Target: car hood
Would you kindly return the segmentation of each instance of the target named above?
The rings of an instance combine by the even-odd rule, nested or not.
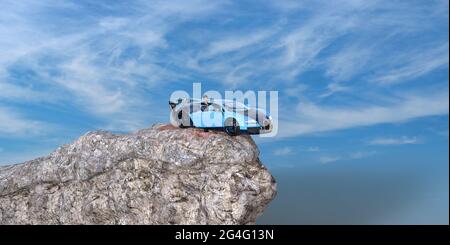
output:
[[[261,124],[269,115],[268,114],[265,110],[257,108],[249,108],[248,111],[248,117],[249,117],[255,120],[259,123]]]

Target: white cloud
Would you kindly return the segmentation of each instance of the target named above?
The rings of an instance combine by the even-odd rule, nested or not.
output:
[[[294,153],[293,149],[290,147],[285,147],[277,149],[274,151],[274,155],[279,156],[283,156],[290,155]]]
[[[332,55],[325,61],[326,71],[326,75],[332,78],[337,81],[344,81],[349,79],[353,76],[364,70],[367,66],[370,59],[373,58],[373,49],[369,46],[374,44],[369,44],[365,43],[364,45],[352,45],[344,48],[336,53]]]
[[[283,53],[274,64],[282,69],[287,76],[284,77],[290,78],[294,77],[307,69],[314,64],[316,56],[325,48],[327,47],[338,34],[339,29],[343,29],[345,25],[340,26],[335,29],[336,25],[331,26],[331,23],[339,21],[327,16],[328,17],[322,16],[315,19],[301,27],[293,31],[281,39],[278,46],[283,52]]]
[[[448,114],[448,94],[419,94],[397,100],[391,104],[375,103],[369,105],[351,104],[355,96],[364,99],[365,94],[352,93],[351,101],[343,106],[317,104],[317,99],[330,97],[338,92],[356,91],[353,84],[345,84],[346,80],[365,72],[375,73],[377,82],[388,84],[421,76],[448,64],[448,41],[433,48],[423,49],[424,45],[415,45],[414,49],[407,48],[394,52],[381,48],[390,43],[390,39],[407,34],[419,34],[425,31],[433,31],[435,17],[448,17],[448,13],[435,5],[420,6],[376,1],[313,1],[299,4],[291,1],[273,2],[268,5],[277,5],[282,12],[273,19],[257,24],[243,20],[241,26],[224,31],[227,21],[241,21],[239,11],[226,7],[235,5],[226,1],[177,1],[115,3],[93,3],[96,10],[108,10],[108,15],[93,15],[79,3],[59,3],[55,1],[6,1],[0,20],[0,36],[9,37],[0,39],[0,87],[4,92],[0,95],[0,99],[35,101],[57,100],[75,107],[109,123],[104,126],[115,128],[135,128],[145,125],[147,111],[152,99],[149,94],[159,94],[165,81],[186,81],[194,77],[205,77],[228,84],[248,85],[258,89],[268,87],[285,89],[287,95],[293,97],[301,93],[305,99],[295,113],[290,110],[286,115],[294,114],[293,118],[282,118],[280,136],[289,136],[384,123],[398,122],[423,116]],[[328,86],[325,91],[317,90],[317,81],[311,80],[306,83],[298,76],[312,68],[324,68],[326,74],[334,80],[325,82]],[[22,67],[38,76],[36,81],[21,81],[29,84],[15,84],[9,70],[13,66]],[[179,30],[180,24],[194,20],[194,28]],[[59,18],[62,10],[71,12],[76,18]],[[293,10],[299,11],[300,20],[288,18]],[[57,94],[36,89],[40,84]],[[373,85],[363,80],[358,83],[368,85],[363,89],[370,90]],[[390,96],[374,90],[375,97]],[[387,33],[381,38],[372,34]],[[123,14],[124,5],[129,11]],[[261,81],[254,78],[263,78],[269,81]],[[230,20],[221,19],[226,15]],[[195,26],[199,21],[202,27]]]
[[[89,58],[80,55],[60,66],[60,70],[63,74],[63,76],[54,80],[54,81],[75,94],[77,98],[75,99],[81,104],[85,104],[85,106],[94,112],[100,114],[114,113],[122,110],[125,106],[125,101],[124,94],[122,94],[121,90],[113,88],[108,88],[108,84],[104,83],[105,75],[101,69],[93,64],[94,63]]]
[[[446,130],[442,130],[437,133],[442,136],[449,137],[449,130],[448,129]]]
[[[336,156],[323,156],[319,157],[318,161],[323,164],[331,163],[333,162],[345,160],[356,160],[361,159],[372,156],[377,153],[374,151],[355,151],[357,152],[352,152],[346,155]]]
[[[343,86],[338,83],[331,83],[327,85],[327,90],[323,94],[319,95],[319,98],[325,98],[330,96],[336,93],[343,92],[350,92],[351,90],[351,88],[349,87]]]
[[[300,83],[294,86],[290,86],[285,89],[284,92],[287,96],[294,97],[299,97],[307,90],[308,86],[307,87],[304,83]]]
[[[370,145],[399,145],[416,144],[420,143],[420,142],[417,137],[411,137],[403,136],[399,138],[378,138],[374,139],[369,142]]]
[[[0,81],[0,100],[4,99],[4,100],[27,101],[37,102],[44,101],[50,102],[56,100],[55,96],[51,93],[38,91],[34,90],[32,86],[22,86],[2,81]]]
[[[316,146],[314,147],[309,147],[305,150],[308,152],[319,152],[320,150],[320,148]]]
[[[278,0],[269,2],[276,8],[282,11],[292,11],[297,10],[307,5],[306,3],[294,0]]]
[[[182,58],[177,61],[179,66],[187,67],[198,73],[205,75],[221,82],[229,87],[235,87],[246,83],[271,69],[269,62],[264,62],[270,59],[262,60],[252,58],[252,56],[266,55],[270,51],[273,44],[279,37],[280,24],[276,23],[263,29],[246,28],[244,27],[238,31],[227,32],[223,33],[211,34],[212,37],[205,37],[198,43],[206,43],[198,50],[192,50],[184,55],[187,56]]]
[[[243,49],[256,44],[261,44],[262,41],[275,34],[276,30],[275,32],[272,28],[269,29],[256,31],[249,34],[232,36],[225,37],[225,38],[220,40],[214,41],[210,44],[205,53],[199,56],[203,59],[207,59],[218,55]]]
[[[340,37],[355,29],[361,17],[356,16],[357,10],[363,10],[372,4],[368,3],[356,4],[345,2],[341,4],[330,4],[326,1],[318,3],[314,1],[303,5],[308,5],[304,20],[299,23],[292,25],[283,18],[275,19],[276,23],[263,29],[249,30],[245,34],[241,30],[228,35],[218,34],[218,40],[213,41],[207,46],[206,51],[193,52],[195,57],[191,55],[183,59],[188,66],[211,76],[223,82],[223,77],[230,77],[224,83],[236,84],[238,80],[242,82],[249,82],[270,71],[273,80],[292,80],[298,75],[307,70],[323,63],[318,55]],[[274,4],[284,9],[286,5],[279,3]],[[222,54],[231,55],[225,59]],[[252,54],[258,58],[249,58]]]
[[[129,24],[129,19],[122,17],[105,17],[99,21],[99,25],[100,27],[105,29],[106,30],[115,30],[123,28],[125,25]]]
[[[354,152],[350,154],[348,158],[351,159],[360,159],[368,157],[373,155],[377,153],[374,151],[357,151],[359,152]]]
[[[438,135],[446,137],[449,137],[449,129],[445,129],[443,130],[434,130],[434,132]]]
[[[2,107],[0,105],[0,136],[10,135],[17,136],[27,136],[34,135],[42,133],[45,129],[47,125],[41,122],[35,120],[29,119],[18,113],[8,108]]]
[[[287,118],[281,118],[279,124],[279,137],[287,137],[310,133],[323,132],[332,130],[345,129],[354,127],[367,126],[383,123],[393,123],[402,122],[425,116],[442,115],[447,115],[449,111],[449,96],[448,91],[434,91],[426,95],[418,95],[414,94],[401,96],[391,103],[387,105],[355,106],[350,107],[334,106],[320,106],[316,104],[303,102],[299,103],[296,113],[290,113],[291,117]]]
[[[446,43],[427,50],[414,50],[394,59],[394,68],[388,69],[373,79],[376,82],[385,85],[401,83],[419,77],[436,69],[443,67],[448,67],[449,61],[449,46],[448,41]]]
[[[151,4],[141,1],[126,3],[126,7],[130,10],[129,14],[114,15],[125,9],[122,3],[93,3],[97,10],[107,9],[110,16],[90,15],[81,3],[61,4],[42,3],[34,1],[7,1],[2,8],[4,13],[0,17],[0,36],[8,37],[0,40],[0,99],[22,103],[27,102],[57,101],[62,104],[68,104],[88,113],[95,118],[108,121],[107,127],[113,125],[129,127],[148,118],[142,111],[148,110],[151,99],[144,91],[157,88],[164,81],[172,81],[178,75],[167,69],[160,61],[171,62],[159,57],[156,53],[167,48],[166,35],[182,22],[211,15],[225,3],[198,0],[188,2],[182,1],[158,1]],[[20,78],[20,85],[15,84],[16,75],[10,72],[11,67],[22,69],[36,77],[32,80]],[[78,18],[58,18],[63,11],[69,11]],[[141,123],[137,128],[146,125]]]
[[[322,164],[326,164],[334,162],[341,160],[341,158],[336,156],[323,156],[319,158],[319,162]]]

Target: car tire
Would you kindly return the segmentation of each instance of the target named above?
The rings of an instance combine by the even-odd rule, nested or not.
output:
[[[226,133],[231,136],[236,136],[240,134],[240,127],[237,121],[233,118],[228,118],[225,122],[224,128]]]

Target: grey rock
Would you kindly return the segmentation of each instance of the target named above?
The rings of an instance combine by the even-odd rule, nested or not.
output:
[[[231,137],[221,132],[206,132],[196,129],[180,129],[167,125],[157,124],[150,128],[129,134],[117,135],[104,131],[89,132],[74,142],[60,147],[48,156],[19,164],[0,167],[0,224],[253,224],[276,194],[276,184],[274,179],[258,158],[259,150],[250,136]]]

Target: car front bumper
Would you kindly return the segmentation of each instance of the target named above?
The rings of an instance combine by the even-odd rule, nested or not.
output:
[[[272,121],[265,121],[264,126],[259,126],[261,125],[255,126],[249,126],[246,131],[250,134],[259,134],[268,133],[272,131],[272,126],[273,128]]]

